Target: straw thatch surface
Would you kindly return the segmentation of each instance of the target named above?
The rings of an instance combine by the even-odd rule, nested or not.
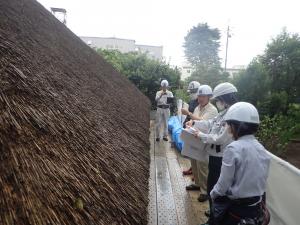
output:
[[[0,224],[57,224],[140,224],[147,224],[148,174],[149,154],[148,150],[149,102],[129,81],[117,72],[38,3],[33,0],[0,0]]]

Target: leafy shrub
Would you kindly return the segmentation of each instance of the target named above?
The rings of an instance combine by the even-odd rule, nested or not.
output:
[[[268,150],[276,155],[280,155],[285,152],[288,143],[295,135],[300,133],[300,111],[298,105],[292,105],[289,109],[287,115],[280,114],[276,114],[274,117],[266,116],[262,118],[259,130],[257,134],[258,139],[261,141]]]
[[[281,91],[281,92],[271,94],[267,97],[262,102],[258,101],[257,106],[259,110],[262,115],[268,115],[273,116],[281,113],[286,114],[288,110],[288,96],[286,92],[285,91]]]
[[[181,99],[185,102],[189,102],[190,100],[189,94],[187,93],[186,89],[176,89],[174,95],[175,95],[177,99]]]

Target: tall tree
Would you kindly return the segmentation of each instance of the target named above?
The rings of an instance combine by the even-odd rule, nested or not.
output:
[[[300,36],[297,34],[290,34],[284,29],[281,34],[280,34],[268,45],[264,55],[263,56],[263,63],[267,70],[268,74],[270,78],[271,88],[272,93],[280,92],[285,93],[288,97],[287,104],[295,102],[300,96]]]
[[[210,28],[207,23],[201,23],[192,28],[188,33],[185,38],[184,46],[185,50],[185,55],[187,59],[193,66],[197,66],[202,65],[208,67],[214,65],[220,65],[220,60],[218,55],[220,44],[219,40],[220,38],[220,33],[218,29],[214,28]]]
[[[249,65],[246,70],[241,71],[237,76],[233,78],[232,82],[237,86],[238,90],[238,95],[240,100],[245,101],[251,102],[252,104],[257,105],[258,103],[263,101],[268,95],[269,91],[269,87],[268,76],[266,72],[266,70],[264,66],[261,62],[260,57],[258,57],[253,60]]]

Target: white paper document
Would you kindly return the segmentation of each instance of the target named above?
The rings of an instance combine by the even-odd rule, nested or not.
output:
[[[192,133],[194,130],[194,128],[189,128],[185,130],[182,130],[180,138],[184,143],[183,148],[181,152],[181,154],[190,158],[201,161],[208,161],[208,155],[206,151],[205,150],[206,144],[205,144],[199,140],[201,139],[195,137]]]

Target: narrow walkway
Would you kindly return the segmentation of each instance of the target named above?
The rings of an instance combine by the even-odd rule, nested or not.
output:
[[[151,130],[150,139],[151,147],[150,151],[151,157],[149,187],[149,208],[148,206],[149,225],[197,225],[206,221],[206,217],[204,215],[204,211],[208,208],[207,203],[200,203],[196,200],[200,192],[187,192],[185,189],[186,185],[190,183],[190,177],[182,177],[182,170],[190,167],[190,160],[184,158],[178,153],[176,149],[171,148],[171,143],[162,141],[158,142],[155,142],[154,129],[153,122],[151,122]]]

